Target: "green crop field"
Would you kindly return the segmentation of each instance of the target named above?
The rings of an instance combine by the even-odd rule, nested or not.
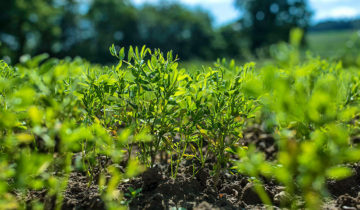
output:
[[[203,200],[213,207],[235,209],[271,208],[310,209],[331,208],[355,205],[358,191],[360,151],[359,139],[360,93],[360,66],[354,62],[343,65],[341,60],[331,61],[314,57],[300,58],[299,44],[301,39],[301,31],[292,31],[291,44],[281,44],[275,47],[271,64],[264,64],[259,68],[253,61],[239,66],[233,60],[220,60],[203,68],[184,66],[180,68],[177,57],[172,54],[146,48],[115,49],[114,45],[109,48],[117,64],[113,66],[93,65],[79,58],[62,60],[50,58],[45,54],[26,59],[13,67],[0,61],[0,209],[170,209],[201,208]],[[320,45],[316,40],[322,40],[320,35],[311,35],[310,40]]]
[[[318,55],[326,57],[333,57],[339,54],[347,45],[351,45],[351,41],[353,37],[358,35],[360,33],[357,31],[348,30],[346,31],[332,31],[316,32],[312,32],[308,34],[307,39],[308,49],[312,52]]]
[[[312,32],[308,33],[306,37],[306,48],[302,49],[303,53],[310,52],[315,56],[319,56],[323,58],[332,59],[337,59],[342,56],[348,48],[356,48],[354,40],[358,39],[360,32],[353,30],[346,30],[344,31],[332,31]],[[192,60],[191,61],[179,62],[179,66],[186,69],[189,72],[195,72],[200,69],[204,66],[210,66],[214,63],[208,61]],[[265,58],[257,58],[256,62],[258,66],[262,66],[267,63],[272,61]],[[246,60],[242,59],[238,61],[242,63],[246,63]]]

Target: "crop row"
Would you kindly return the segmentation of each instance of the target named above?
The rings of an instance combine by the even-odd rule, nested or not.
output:
[[[191,74],[178,67],[178,58],[173,56],[171,52],[164,54],[159,50],[151,50],[147,48],[130,48],[127,54],[123,48],[110,47],[110,53],[119,60],[117,65],[107,67],[92,65],[81,59],[67,60],[49,59],[45,54],[26,60],[14,67],[9,66],[4,62],[0,62],[0,205],[8,209],[24,208],[28,206],[41,207],[41,202],[24,203],[24,198],[29,190],[46,189],[47,196],[56,198],[56,208],[61,209],[63,192],[66,188],[69,176],[74,170],[87,173],[89,183],[98,182],[100,192],[109,210],[122,206],[122,193],[116,188],[123,179],[131,178],[154,166],[164,157],[171,165],[171,175],[175,180],[180,164],[184,159],[197,161],[193,173],[197,173],[209,158],[214,158],[213,177],[218,182],[219,174],[225,170],[252,176],[256,191],[264,203],[271,205],[271,201],[261,184],[266,177],[284,185],[291,198],[285,205],[295,208],[300,200],[305,201],[307,207],[317,209],[327,194],[325,183],[327,179],[342,179],[351,175],[352,171],[344,165],[360,161],[360,149],[349,140],[359,133],[358,124],[360,84],[358,67],[343,68],[340,62],[331,62],[311,57],[300,63],[298,46],[300,34],[294,31],[292,45],[281,45],[276,48],[278,56],[272,64],[256,70],[254,62],[237,67],[234,61],[219,60],[211,67],[205,67]],[[253,146],[245,147],[240,144],[244,129],[253,125],[259,125],[275,137],[279,149],[276,160],[270,161]],[[115,166],[125,160],[128,166],[124,172]],[[111,164],[103,165],[104,156]]]

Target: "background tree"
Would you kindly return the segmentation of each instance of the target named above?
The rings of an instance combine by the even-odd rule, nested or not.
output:
[[[155,5],[144,5],[140,7],[135,7],[130,0],[36,0],[32,1],[20,0],[0,1],[0,9],[5,12],[0,12],[0,58],[11,58],[13,63],[18,62],[21,55],[26,54],[34,55],[45,52],[60,58],[68,56],[72,57],[80,56],[93,62],[102,63],[112,62],[113,58],[108,54],[108,47],[113,43],[119,46],[140,45],[145,44],[152,48],[159,48],[164,51],[173,50],[184,60],[192,58],[203,59],[214,59],[226,51],[222,45],[224,41],[218,31],[213,27],[211,18],[207,12],[199,10],[193,10],[177,3],[164,1]]]
[[[214,44],[216,49],[217,49],[217,54],[222,56],[223,57],[235,58],[238,57],[244,57],[245,52],[248,51],[247,46],[248,48],[247,43],[249,43],[248,37],[241,29],[241,24],[237,22],[236,22],[224,26],[218,29],[219,36],[218,34],[216,38],[221,40],[221,43],[218,43]]]
[[[0,6],[1,10],[0,17],[0,34],[1,48],[0,53],[3,55],[11,56],[16,63],[19,57],[25,53],[37,53],[47,52],[51,53],[53,45],[59,38],[61,33],[61,29],[58,25],[58,21],[59,9],[53,0],[35,0],[31,1],[23,0],[13,0],[9,1],[0,1]]]
[[[254,50],[260,47],[283,41],[287,41],[289,38],[289,33],[292,28],[297,27],[301,28],[306,32],[309,26],[310,19],[312,14],[307,5],[307,0],[236,0],[235,2],[236,6],[240,9],[243,14],[243,16],[240,22],[244,30],[248,34],[250,41],[250,48]]]
[[[139,39],[138,24],[139,14],[136,8],[131,3],[129,0],[92,0],[89,6],[90,8],[87,15],[87,20],[93,29],[92,37],[83,44],[83,52],[87,48],[88,55],[86,57],[95,62],[109,62],[114,60],[109,54],[108,51],[109,46],[113,43],[123,46],[136,45],[140,45]]]
[[[170,3],[166,4],[164,1],[162,5],[146,5],[138,12],[142,15],[139,21],[140,40],[145,44],[152,48],[159,48],[164,51],[173,50],[183,59],[195,58],[210,59],[214,57],[212,50],[212,43],[216,35],[214,32],[209,14],[200,10],[192,11],[179,4]]]
[[[305,0],[235,0],[237,6],[243,13],[242,19],[238,22],[219,28],[213,27],[211,16],[205,11],[198,9],[193,9],[172,1],[162,1],[158,4],[134,6],[131,0],[13,0],[9,1],[0,1],[0,59],[6,57],[12,59],[12,63],[18,62],[21,55],[26,54],[34,55],[46,52],[52,56],[62,58],[68,56],[72,57],[80,56],[92,62],[101,63],[114,62],[108,51],[108,47],[113,43],[119,46],[127,47],[131,45],[139,46],[145,44],[151,48],[159,48],[163,51],[174,50],[183,60],[192,59],[212,60],[221,57],[239,58],[249,45],[253,49],[288,39],[289,30],[294,27],[301,27],[306,31],[309,23],[310,13]]]
[[[91,23],[86,19],[86,15],[88,11],[89,7],[84,7],[80,0],[63,0],[60,9],[61,13],[59,16],[59,25],[61,29],[62,33],[61,34],[60,41],[56,43],[54,50],[59,57],[70,56],[72,57],[80,54],[77,53],[89,52],[87,51],[79,51],[79,47],[78,45],[91,36]],[[86,53],[83,55],[86,56]]]

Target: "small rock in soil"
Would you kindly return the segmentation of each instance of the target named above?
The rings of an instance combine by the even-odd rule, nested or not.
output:
[[[274,202],[275,204],[285,206],[291,203],[291,195],[288,193],[284,191],[283,191],[279,193],[274,196]]]
[[[254,184],[252,183],[248,183],[244,188],[242,191],[242,195],[241,199],[244,203],[248,205],[252,205],[261,204],[262,202],[260,198],[254,190]]]
[[[210,204],[205,201],[202,202],[197,206],[193,209],[195,210],[218,210],[218,208],[215,208]]]
[[[341,196],[337,199],[337,207],[339,207],[345,209],[356,209],[357,205],[357,199],[350,196],[351,195],[346,194]]]

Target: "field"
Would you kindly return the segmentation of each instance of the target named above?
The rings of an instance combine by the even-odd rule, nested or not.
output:
[[[110,47],[110,52],[118,63],[113,66],[93,65],[79,58],[62,60],[49,58],[46,54],[24,60],[14,67],[0,61],[0,209],[243,209],[287,208],[330,209],[335,208],[360,209],[360,125],[360,67],[354,62],[344,66],[341,61],[324,60],[317,57],[302,59],[300,49],[301,31],[294,30],[291,37],[291,43],[275,46],[271,64],[263,64],[260,69],[253,61],[239,66],[234,61],[223,59],[199,69],[195,66],[180,68],[177,56],[144,47],[129,49]]]
[[[343,58],[349,49],[356,49],[358,46],[353,46],[356,42],[357,37],[359,37],[358,31],[352,30],[346,30],[342,31],[331,31],[313,32],[309,32],[306,37],[306,46],[302,48],[300,57],[302,58],[306,57],[306,53],[308,52],[312,53],[312,56],[319,56],[322,58],[332,60],[347,60]],[[189,73],[195,72],[200,69],[204,66],[209,66],[213,64],[213,62],[197,60],[192,60],[190,61],[180,61],[179,64],[180,68],[185,68]],[[250,59],[256,61],[257,67],[262,67],[273,61],[266,56],[259,56],[258,58],[256,57],[238,59],[237,62],[242,63],[246,63]],[[350,62],[354,62],[356,60],[353,58],[349,58]]]
[[[356,36],[357,31],[351,31],[347,30],[345,31],[334,31],[314,32],[310,32],[307,37],[308,50],[309,50],[317,55],[319,55],[323,57],[335,57],[339,55],[346,45],[349,45],[351,40],[354,36]]]

